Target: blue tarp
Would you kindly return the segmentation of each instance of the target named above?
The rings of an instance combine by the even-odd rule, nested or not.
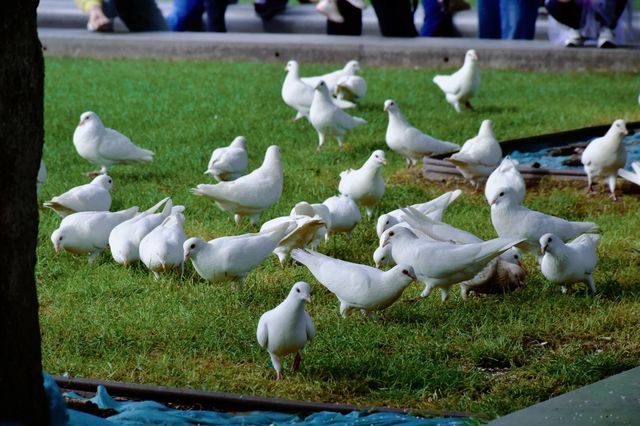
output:
[[[562,164],[563,161],[569,158],[569,156],[562,156],[554,157],[548,156],[548,151],[553,148],[546,148],[541,150],[532,152],[526,152],[514,151],[510,154],[511,158],[518,160],[520,164],[530,166],[535,162],[539,163],[541,167],[545,168],[560,169],[582,169],[583,165],[575,166],[567,166]],[[640,132],[626,137],[624,141],[627,151],[627,169],[631,169],[630,164],[635,161],[640,161]]]
[[[118,414],[106,418],[102,418],[66,408],[58,387],[53,379],[45,373],[45,388],[49,398],[52,415],[52,426],[103,426],[126,425],[167,425],[171,426],[194,425],[336,425],[365,425],[380,426],[395,425],[418,426],[456,426],[468,424],[466,420],[449,418],[423,418],[393,413],[373,413],[353,412],[346,415],[333,412],[319,412],[303,418],[296,415],[273,412],[255,412],[236,414],[196,410],[177,410],[153,401],[115,401],[103,386],[98,387],[96,395],[89,400],[96,404],[99,408],[115,410]],[[70,393],[66,396],[84,400],[80,395]]]

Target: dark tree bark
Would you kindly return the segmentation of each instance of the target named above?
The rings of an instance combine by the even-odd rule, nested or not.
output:
[[[43,388],[38,311],[35,279],[36,245],[38,226],[38,213],[36,193],[36,178],[41,157],[44,134],[43,100],[44,68],[41,45],[37,36],[36,19],[37,0],[10,0],[0,2],[0,230],[0,424],[12,423],[28,425],[47,425],[49,415]]]

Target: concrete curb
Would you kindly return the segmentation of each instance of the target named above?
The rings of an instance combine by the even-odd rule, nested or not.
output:
[[[111,34],[89,33],[84,30],[42,29],[38,32],[47,56],[102,58],[124,58],[264,61],[282,63],[293,57],[302,62],[341,64],[354,58],[369,66],[436,67],[454,67],[460,65],[467,49],[473,48],[478,50],[482,67],[504,69],[558,71],[617,71],[636,72],[640,70],[640,49],[604,49],[588,48],[570,49],[553,46],[549,42],[533,41],[514,41],[432,38],[396,39],[371,36],[350,37],[298,34],[294,38],[287,34],[263,34],[258,37],[254,34],[232,33],[121,33]]]

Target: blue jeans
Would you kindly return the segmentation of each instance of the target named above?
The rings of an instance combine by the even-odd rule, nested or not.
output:
[[[168,27],[163,15],[154,0],[104,0],[102,6],[103,11],[106,16],[111,19],[115,18],[116,16],[120,18],[131,32],[152,31],[168,31]]]
[[[478,0],[478,4],[479,38],[502,39],[533,39],[535,34],[535,24],[537,17],[539,4],[539,0]]]
[[[224,17],[228,1],[226,0],[174,0],[173,11],[167,18],[168,26],[173,31],[201,31],[205,30],[211,32],[226,32],[226,27]],[[203,14],[206,10],[207,15],[206,26],[203,26]]]
[[[448,11],[443,10],[442,4],[437,0],[422,0],[423,9],[425,14],[423,24],[420,30],[420,36],[431,37],[447,37],[460,36],[453,24],[453,15]]]

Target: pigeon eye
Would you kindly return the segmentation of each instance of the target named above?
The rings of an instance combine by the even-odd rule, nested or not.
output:
[[[394,232],[390,232],[389,235],[390,236],[394,236],[395,235]]]
[[[552,238],[549,238],[548,241],[548,243],[551,243],[552,242]]]
[[[386,258],[386,256],[383,256],[381,259],[381,261],[384,261]]]
[[[502,191],[499,195],[500,197],[501,195],[501,197],[505,195],[504,191],[503,193]]]
[[[190,248],[193,249],[195,248],[195,243],[193,244],[191,244]]]
[[[59,239],[59,241],[62,241],[63,237],[64,236],[60,236]]]
[[[514,255],[514,257],[517,261],[519,259],[519,255],[515,254],[517,255]]]
[[[300,289],[298,288],[297,287],[296,292],[300,293]]]
[[[112,180],[110,178],[108,182],[111,183],[112,183]]]

